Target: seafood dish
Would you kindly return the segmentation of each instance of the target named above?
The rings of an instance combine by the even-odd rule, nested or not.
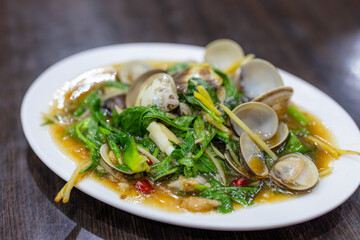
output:
[[[169,211],[210,212],[227,213],[250,205],[295,198],[312,192],[321,178],[332,172],[331,162],[344,154],[359,154],[358,152],[336,148],[326,127],[313,115],[297,107],[291,100],[295,89],[285,85],[276,67],[267,61],[245,53],[240,45],[230,39],[220,39],[207,44],[203,62],[185,61],[134,60],[92,69],[67,82],[55,95],[49,113],[43,113],[44,127],[48,127],[54,141],[77,165],[70,179],[55,197],[55,201],[68,202],[73,186],[84,178],[92,178],[119,193],[120,199],[154,205]]]

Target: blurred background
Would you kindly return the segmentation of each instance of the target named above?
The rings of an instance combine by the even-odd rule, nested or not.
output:
[[[42,163],[32,151],[23,135],[19,117],[21,101],[28,87],[44,70],[61,59],[84,50],[106,45],[134,42],[165,42],[198,45],[203,46],[214,39],[229,38],[241,44],[246,53],[252,53],[271,62],[278,67],[296,75],[319,88],[340,104],[360,127],[360,0],[310,0],[298,1],[276,0],[269,1],[263,0],[134,0],[128,1],[110,0],[106,1],[64,0],[0,0],[0,95],[2,99],[0,106],[0,188],[1,196],[0,239],[90,239],[105,238],[136,239],[166,239],[237,238],[252,239],[289,238],[308,239],[312,238],[327,239],[360,239],[360,197],[358,191],[342,206],[315,220],[287,228],[260,232],[238,233],[207,231],[177,227],[140,218],[110,207],[78,191],[73,191],[71,202],[66,205],[54,203],[52,198],[64,182]]]

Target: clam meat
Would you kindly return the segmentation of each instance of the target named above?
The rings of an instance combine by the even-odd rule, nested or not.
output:
[[[179,106],[178,96],[175,83],[172,77],[165,73],[162,73],[161,69],[159,74],[157,69],[152,75],[151,73],[149,77],[140,77],[130,88],[126,97],[126,107],[140,106],[144,106],[148,107],[154,105],[160,108],[162,111],[169,112]],[[147,76],[147,72],[143,75]]]
[[[270,175],[271,177],[277,185],[293,190],[300,191],[304,191],[314,187],[319,180],[319,173],[317,168],[315,164],[306,156],[299,153],[291,153],[283,156],[276,161],[271,170]]]

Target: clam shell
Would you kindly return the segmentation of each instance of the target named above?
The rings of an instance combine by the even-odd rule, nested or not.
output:
[[[123,171],[115,167],[115,164],[120,164],[120,162],[116,162],[119,160],[118,159],[110,157],[111,152],[112,152],[108,144],[106,143],[102,145],[100,149],[100,154],[105,163],[113,169],[120,172],[128,174],[132,174],[135,172],[129,172]]]
[[[254,102],[261,102],[268,105],[273,108],[276,113],[280,117],[285,114],[290,103],[290,100],[293,94],[293,88],[283,86],[285,87],[281,87],[273,89],[257,97],[252,100]]]
[[[255,98],[273,89],[283,86],[283,81],[280,75],[277,70],[270,62],[260,59],[255,58],[255,59],[250,60],[243,64],[241,68],[241,82],[243,91],[247,97],[251,99]]]
[[[232,158],[228,150],[224,154],[225,159],[226,161],[231,167],[233,169],[238,173],[246,177],[251,178],[251,176],[245,168],[238,162]]]
[[[243,133],[240,138],[240,141],[239,141],[241,153],[248,168],[257,178],[265,178],[268,176],[269,172],[265,162],[264,159],[261,149],[254,143],[247,133]]]
[[[255,133],[261,135],[262,139],[266,140],[272,138],[275,134],[278,128],[278,119],[277,115],[273,109],[267,105],[262,103],[254,102],[249,102],[240,105],[232,111],[233,113],[242,120],[245,124],[247,126]],[[239,137],[245,132],[245,131],[231,119],[230,121],[233,129]]]
[[[135,80],[128,91],[126,97],[126,106],[127,108],[134,107],[135,105],[136,100],[141,89],[146,80],[153,75],[159,73],[166,73],[166,71],[158,69],[154,69],[144,73]]]
[[[142,85],[139,91],[134,105],[137,106],[143,106],[147,107],[155,105],[160,109],[165,112],[169,112],[178,107],[179,103],[176,87],[174,80],[171,76],[165,73],[158,73],[151,76],[147,79],[145,81]]]
[[[270,174],[271,177],[274,181],[274,183],[282,187],[292,190],[300,191],[304,191],[310,189],[316,185],[319,180],[319,174],[318,170],[316,166],[311,159],[306,156],[299,153],[294,153],[285,155],[278,159],[271,169]]]
[[[275,135],[271,138],[266,141],[266,142],[271,149],[273,149],[279,146],[283,143],[284,143],[287,138],[289,134],[289,130],[287,124],[280,122],[278,128],[278,129]]]
[[[152,68],[147,62],[141,61],[131,61],[122,65],[118,70],[118,74],[120,81],[126,84],[130,84],[129,85],[140,76],[151,69]]]
[[[236,43],[236,42],[229,39],[219,39],[209,43],[206,47],[205,54],[204,59],[205,57],[205,62],[209,63],[213,66],[220,69],[220,70],[224,71],[230,67],[236,62],[239,61],[244,58],[244,52],[240,45]]]

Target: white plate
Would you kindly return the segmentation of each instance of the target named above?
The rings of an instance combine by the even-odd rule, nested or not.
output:
[[[321,181],[314,192],[300,198],[278,203],[257,205],[227,214],[209,214],[175,213],[166,212],[159,209],[137,204],[120,199],[116,193],[91,180],[84,180],[77,187],[82,191],[97,199],[129,213],[162,222],[189,227],[217,230],[257,230],[288,226],[313,219],[330,211],[338,206],[351,196],[358,187],[360,182],[360,158],[353,156],[343,156],[333,164],[335,168],[332,174]],[[59,150],[50,137],[47,127],[41,127],[42,118],[40,112],[47,112],[49,108],[49,103],[57,89],[61,87],[65,81],[70,80],[89,69],[106,65],[137,59],[178,60],[203,60],[204,48],[192,46],[175,44],[149,43],[139,43],[108,46],[86,51],[67,58],[50,67],[36,80],[28,90],[23,100],[21,112],[21,120],[24,131],[30,145],[42,161],[59,176],[65,180],[69,179],[75,167],[74,163]],[[360,136],[359,129],[349,115],[332,99],[316,88],[302,80],[284,71],[280,71],[286,85],[292,86],[295,90],[293,101],[299,106],[320,118],[334,134],[340,147],[348,149],[359,150]]]

